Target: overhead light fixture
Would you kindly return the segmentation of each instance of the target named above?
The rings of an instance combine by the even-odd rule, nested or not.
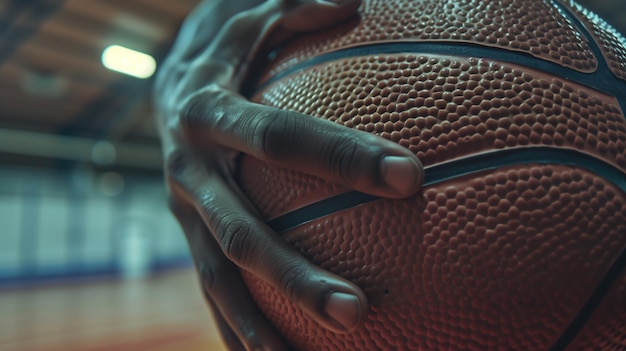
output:
[[[118,45],[111,45],[104,50],[102,54],[102,62],[105,67],[111,70],[119,72],[142,79],[148,78],[152,76],[156,69],[156,61],[152,56]]]

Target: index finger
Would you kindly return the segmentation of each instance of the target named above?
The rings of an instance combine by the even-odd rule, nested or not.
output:
[[[189,141],[197,147],[209,149],[217,143],[253,156],[264,161],[317,176],[344,185],[349,188],[374,195],[392,198],[409,196],[421,188],[424,178],[424,168],[416,155],[405,147],[370,133],[351,129],[319,118],[249,102],[242,97],[215,85],[211,85],[195,93],[184,105],[180,112],[180,122]]]

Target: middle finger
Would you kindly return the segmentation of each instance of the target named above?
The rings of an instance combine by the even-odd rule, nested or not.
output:
[[[216,252],[218,246],[226,257],[244,269],[259,277],[282,292],[304,311],[324,327],[339,332],[349,332],[364,322],[368,307],[367,299],[362,291],[354,284],[336,275],[321,269],[306,259],[264,223],[249,213],[246,206],[216,173],[209,174],[205,168],[192,168],[194,174],[188,175],[179,172],[178,184],[195,205],[216,241],[202,241],[193,245],[199,247],[202,243]],[[215,284],[215,290],[228,296],[228,291],[221,292],[219,284]],[[216,272],[225,271],[221,269]]]
[[[242,279],[238,268],[224,256],[220,248],[202,220],[193,209],[188,207],[184,214],[177,215],[187,237],[191,253],[197,269],[202,289],[213,312],[214,318],[220,329],[225,342],[232,348],[237,349],[244,345],[246,350],[265,350],[280,351],[288,349],[286,345],[262,314],[250,295]]]

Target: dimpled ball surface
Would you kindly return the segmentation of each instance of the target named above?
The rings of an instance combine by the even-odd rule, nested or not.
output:
[[[364,0],[359,17],[330,30],[298,37],[277,52],[262,75],[252,101],[308,114],[392,140],[414,152],[426,166],[427,182],[418,194],[403,200],[372,199],[307,218],[297,216],[298,210],[354,194],[337,184],[247,157],[242,158],[237,182],[271,224],[286,217],[300,221],[277,231],[311,261],[356,283],[369,297],[370,309],[365,325],[350,334],[335,334],[320,327],[274,288],[244,272],[244,278],[262,310],[278,331],[298,350],[573,350],[626,350],[626,275],[624,267],[626,236],[626,51],[624,38],[594,14],[571,1],[508,0],[438,1]]]

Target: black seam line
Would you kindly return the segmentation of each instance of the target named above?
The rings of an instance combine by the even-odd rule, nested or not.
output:
[[[604,299],[612,287],[620,278],[626,267],[626,250],[622,249],[621,253],[611,265],[594,290],[572,321],[558,339],[549,350],[552,351],[560,351],[566,349],[580,332],[595,311]]]
[[[576,150],[545,147],[525,147],[527,148],[508,149],[485,153],[428,167],[427,166],[424,187],[470,174],[496,169],[503,166],[537,164],[565,165],[583,168],[607,180],[626,193],[626,176],[623,171],[604,161]],[[598,283],[589,297],[564,331],[549,350],[554,351],[564,350],[576,337],[623,273],[626,267],[626,249],[622,248],[621,252]],[[380,197],[352,191],[320,201],[277,218],[267,224],[277,232],[284,232],[321,217],[362,204],[380,199]]]
[[[497,169],[505,166],[518,165],[526,167],[531,164],[539,164],[564,165],[582,168],[602,177],[626,193],[626,172],[602,160],[574,149],[571,149],[537,146],[491,151],[431,166],[425,167],[425,187],[467,175]],[[278,233],[282,233],[321,217],[363,204],[381,199],[380,197],[356,191],[349,191],[308,205],[268,221],[269,226]]]
[[[552,351],[558,351],[565,350],[579,334],[592,316],[595,311],[605,298],[611,288],[621,276],[626,266],[626,249],[623,248],[620,254],[610,267],[576,315],[549,350]],[[606,59],[601,50],[596,35],[591,33],[589,29],[569,7],[562,3],[553,1],[556,7],[561,10],[562,14],[572,22],[587,39],[591,49],[597,58],[598,62],[598,69],[595,74],[601,79],[608,81],[615,80],[619,81],[614,88],[618,91],[617,95],[617,99],[623,114],[626,113],[626,88],[622,81],[613,74]]]
[[[591,33],[589,29],[579,18],[568,6],[561,2],[552,0],[552,3],[560,10],[562,15],[572,22],[574,26],[578,28],[580,33],[586,37],[589,47],[596,57],[598,61],[598,67],[597,71],[593,73],[594,79],[598,79],[602,81],[604,85],[611,87],[614,91],[609,95],[614,95],[617,99],[623,114],[626,114],[626,81],[615,76],[611,70],[609,65],[598,43],[599,38],[594,34]],[[626,43],[621,44],[626,47]],[[612,88],[610,84],[614,84]]]
[[[591,50],[594,54],[598,62],[597,71],[593,74],[603,76],[604,78],[608,77],[619,80],[619,78],[615,77],[611,71],[607,62],[596,40],[596,36],[591,33],[583,22],[564,4],[558,1],[552,0],[553,5],[560,10],[561,14],[569,20],[573,24],[575,28],[579,30],[580,34],[584,35]]]
[[[471,43],[427,42],[395,42],[387,43],[371,44],[348,48],[316,56],[296,64],[278,73],[263,83],[254,91],[245,95],[250,97],[266,88],[270,85],[288,76],[314,66],[336,60],[361,56],[391,54],[440,55],[481,58],[525,66],[548,73],[555,74],[559,77],[588,87],[615,97],[621,101],[626,99],[626,83],[613,75],[589,73],[582,73],[551,62],[539,59],[527,53],[489,47]]]

